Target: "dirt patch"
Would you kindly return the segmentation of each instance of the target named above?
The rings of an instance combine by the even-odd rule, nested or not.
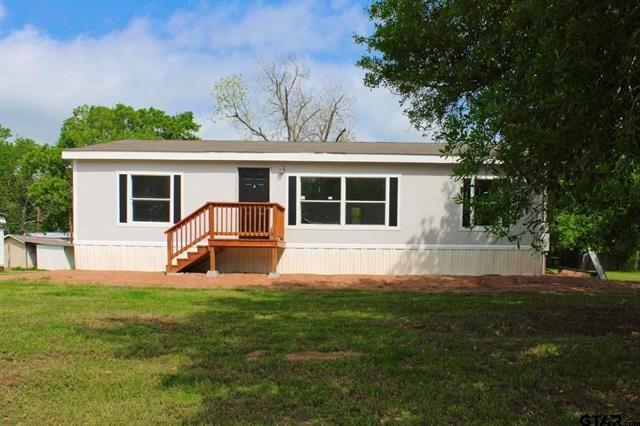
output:
[[[246,355],[245,360],[250,361],[255,360],[262,357],[266,355],[266,351],[264,350],[257,350]]]
[[[285,357],[288,361],[298,361],[321,360],[334,360],[355,357],[363,355],[357,352],[321,352],[307,351],[303,352],[287,354]]]
[[[6,386],[10,386],[15,385],[23,376],[24,375],[20,373],[15,371],[0,371],[0,385]]]
[[[0,275],[0,280],[22,280],[37,281],[41,280],[65,284],[84,284],[91,283],[114,286],[144,287],[195,288],[222,288],[255,287],[271,289],[344,289],[374,291],[411,291],[435,293],[448,292],[640,292],[640,285],[636,285],[613,281],[602,281],[590,278],[567,277],[555,275],[525,276],[499,276],[495,275],[477,276],[422,275],[416,276],[384,275],[322,275],[298,274],[282,275],[276,279],[270,279],[264,274],[223,274],[215,278],[209,278],[202,274],[167,275],[161,272],[91,271],[76,270],[72,271],[52,271],[26,272]]]

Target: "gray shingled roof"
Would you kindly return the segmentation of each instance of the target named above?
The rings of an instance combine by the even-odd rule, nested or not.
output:
[[[124,140],[82,147],[72,149],[68,151],[115,152],[158,152],[195,153],[218,152],[263,153],[318,153],[351,154],[409,155],[439,155],[444,144],[426,143],[353,142],[330,143],[312,142],[267,142],[245,141],[223,141],[201,140],[194,141],[174,140]]]

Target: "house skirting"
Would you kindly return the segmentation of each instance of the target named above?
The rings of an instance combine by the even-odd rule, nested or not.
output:
[[[280,251],[277,271],[284,274],[295,273],[322,274],[381,274],[414,275],[423,274],[468,275],[498,274],[507,275],[529,275],[542,274],[544,267],[543,256],[533,253],[527,248],[516,249],[510,246],[456,246],[452,245],[416,246],[389,246],[367,247],[350,245],[336,246],[304,244],[289,244],[286,249]],[[76,269],[100,270],[164,271],[166,264],[166,246],[158,244],[143,243],[139,244],[125,243],[97,244],[76,243],[75,250]],[[253,248],[235,248],[229,247],[217,255],[216,264],[220,272],[265,273],[269,271],[270,254],[269,249]]]

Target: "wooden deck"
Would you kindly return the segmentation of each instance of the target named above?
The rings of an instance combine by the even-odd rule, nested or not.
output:
[[[173,226],[166,231],[167,241],[167,272],[181,272],[209,257],[209,271],[216,271],[216,253],[227,247],[264,248],[271,248],[271,272],[276,272],[278,253],[278,249],[285,248],[284,231],[284,207],[276,203],[218,202],[208,202]]]

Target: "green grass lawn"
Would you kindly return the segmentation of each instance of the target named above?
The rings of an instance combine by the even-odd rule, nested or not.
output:
[[[640,284],[640,271],[609,271],[605,271],[605,272],[609,280],[623,281],[635,284]],[[548,268],[554,274],[559,271],[555,268]],[[590,271],[594,273],[596,271]]]
[[[381,423],[576,423],[580,414],[622,414],[625,419],[640,419],[640,294],[423,294],[403,292],[220,290],[185,290],[55,285],[15,281],[0,283],[0,424],[33,423],[73,424],[186,423]],[[285,354],[304,351],[349,351],[362,353],[357,357],[328,361],[287,361]],[[252,361],[245,360],[246,355],[261,349],[267,355]]]
[[[606,271],[607,278],[612,280],[616,280],[623,281],[640,284],[640,271]]]
[[[29,269],[17,268],[13,268],[11,269],[2,269],[0,270],[0,274],[12,274],[26,272],[35,272],[39,270],[35,269]]]

